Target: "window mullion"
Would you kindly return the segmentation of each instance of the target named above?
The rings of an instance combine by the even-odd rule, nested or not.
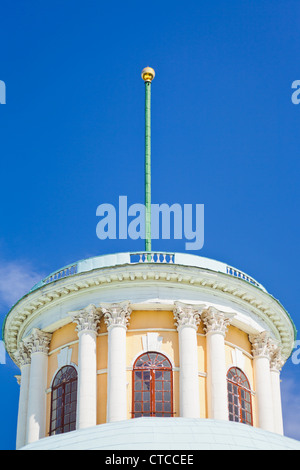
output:
[[[151,416],[155,416],[155,371],[152,369],[150,369],[150,404]]]

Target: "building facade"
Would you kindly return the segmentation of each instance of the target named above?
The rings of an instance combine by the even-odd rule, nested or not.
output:
[[[3,336],[8,353],[20,368],[20,392],[17,437],[17,449],[36,443],[41,439],[110,423],[143,418],[177,418],[242,423],[247,426],[283,436],[283,429],[280,387],[280,371],[293,349],[296,333],[294,324],[283,306],[259,283],[244,273],[224,263],[193,255],[176,253],[151,253],[151,258],[145,253],[121,253],[87,259],[66,267],[49,276],[38,284],[9,311],[3,327]]]

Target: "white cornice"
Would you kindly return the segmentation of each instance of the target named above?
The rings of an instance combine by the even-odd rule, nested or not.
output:
[[[163,286],[177,287],[184,286],[186,292],[196,292],[200,301],[202,293],[215,296],[219,301],[231,301],[245,309],[248,313],[262,319],[282,346],[283,356],[288,358],[293,348],[294,338],[293,325],[288,315],[279,302],[266,292],[238,278],[218,272],[211,271],[206,269],[168,264],[137,264],[96,269],[57,280],[31,292],[21,299],[11,310],[6,320],[4,331],[4,338],[7,350],[11,356],[16,350],[23,334],[33,322],[49,309],[54,312],[64,308],[65,301],[71,299],[80,299],[81,295],[98,292],[101,294],[102,289],[113,290],[126,287],[127,291],[126,299],[133,303],[134,309],[138,307],[161,309],[172,309],[172,300],[178,300],[177,296],[165,300],[160,298],[158,302],[139,302],[134,296],[134,288],[140,286],[152,286],[157,289]],[[51,325],[52,331],[71,321],[65,311],[59,318],[54,319]]]

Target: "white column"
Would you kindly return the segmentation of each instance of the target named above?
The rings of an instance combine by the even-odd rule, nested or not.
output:
[[[74,322],[77,324],[76,329],[78,333],[79,341],[78,366],[78,381],[77,404],[77,421],[76,425],[77,429],[85,428],[97,425],[97,367],[96,346],[97,332],[99,325],[100,315],[97,309],[94,305],[90,305],[78,312],[70,312]]]
[[[272,353],[271,358],[270,367],[271,381],[273,402],[274,426],[274,431],[279,434],[284,435],[283,428],[282,405],[281,397],[280,374],[281,369],[284,364],[284,360],[282,359],[280,347],[275,347]]]
[[[254,359],[254,369],[255,387],[258,411],[258,423],[260,428],[269,431],[274,432],[274,420],[273,397],[271,381],[270,363],[271,346],[268,331],[263,331],[262,333],[255,335],[250,335],[249,338],[252,345],[252,352]]]
[[[107,326],[108,334],[108,372],[107,395],[107,422],[121,421],[127,419],[127,401],[126,368],[126,333],[127,325],[131,312],[128,302],[120,302],[122,303],[102,304],[100,307],[104,315],[104,319]]]
[[[200,322],[200,314],[203,309],[202,306],[191,305],[180,302],[175,302],[174,311],[174,315],[179,337],[180,380],[180,417],[189,418],[200,418],[200,398],[199,389],[198,366],[197,331],[198,326]]]
[[[206,333],[207,343],[207,392],[208,418],[212,419],[229,420],[228,407],[227,374],[225,355],[225,343],[224,341],[226,332],[233,314],[225,314],[213,307],[209,307],[202,315],[202,319]]]
[[[18,381],[20,385],[19,403],[18,414],[17,429],[16,448],[17,450],[26,445],[27,416],[28,402],[29,390],[30,368],[31,357],[29,352],[23,343],[20,343],[19,347],[17,351],[14,356],[19,367],[20,367],[21,373],[20,381]]]
[[[29,382],[28,401],[27,428],[27,443],[32,443],[46,436],[46,396],[47,380],[48,358],[49,345],[51,340],[51,334],[43,332],[41,330],[34,328],[30,337],[24,340],[25,345],[31,354],[31,361]]]

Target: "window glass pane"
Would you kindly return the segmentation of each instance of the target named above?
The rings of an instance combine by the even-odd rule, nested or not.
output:
[[[148,381],[144,381],[143,384],[143,390],[148,391],[146,390],[150,390],[150,380],[146,380]]]
[[[162,411],[163,409],[163,404],[160,402],[156,402],[156,407],[155,405],[156,411]]]
[[[143,410],[146,412],[150,412],[150,402],[144,402],[143,405]]]
[[[150,371],[144,371],[143,374],[143,380],[150,380]]]
[[[136,381],[135,384],[135,390],[141,390],[142,388],[142,382],[140,381]]]
[[[163,382],[160,381],[156,381],[155,384],[155,389],[158,390],[162,390],[162,388]]]
[[[163,382],[163,389],[166,391],[170,391],[171,389],[171,382],[167,381]]]
[[[71,405],[69,404],[65,406],[65,414],[67,414],[71,412]]]
[[[133,374],[133,417],[142,416],[164,416],[164,407],[167,402],[168,405],[166,410],[170,417],[172,414],[171,377],[172,366],[166,357],[163,354],[151,351],[138,358],[135,364]],[[135,403],[140,402],[142,407],[141,411],[135,409]],[[167,393],[161,393],[164,389]],[[137,393],[141,393],[142,399]],[[135,368],[139,368],[141,370],[135,370]]]
[[[71,429],[75,429],[76,425],[76,415],[77,393],[77,372],[75,368],[71,366],[64,366],[57,374],[53,382],[53,388],[51,396],[51,419],[50,434],[58,434],[69,431]]]
[[[227,375],[228,383],[228,403],[229,419],[231,420],[238,421],[252,425],[251,402],[251,395],[248,390],[250,390],[250,386],[248,381],[243,371],[236,367],[230,369]],[[234,406],[231,404],[234,403]]]
[[[251,408],[250,403],[245,403],[245,408],[249,413],[251,410]]]
[[[140,402],[135,402],[134,409],[134,411],[141,411],[142,409],[142,403]]]
[[[165,359],[165,357],[161,355],[158,355],[157,358],[158,363],[159,362],[163,362]]]

